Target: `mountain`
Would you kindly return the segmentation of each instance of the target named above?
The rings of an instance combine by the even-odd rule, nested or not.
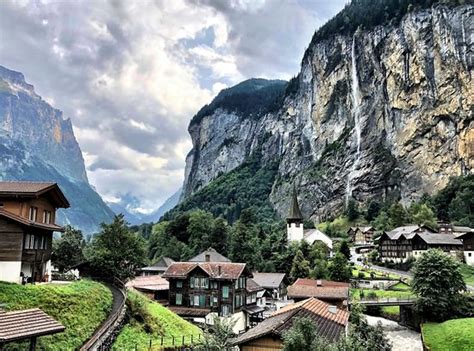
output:
[[[80,229],[87,234],[95,233],[102,222],[111,222],[113,214],[88,182],[87,176],[81,151],[75,137],[70,119],[63,118],[62,112],[54,108],[35,93],[34,87],[26,82],[23,74],[8,69],[0,65],[0,179],[8,180],[54,181],[59,184],[71,204],[71,208],[58,211],[58,223],[63,224],[70,224]]]
[[[342,212],[350,198],[365,206],[370,200],[382,201],[392,199],[407,203],[420,198],[423,193],[433,193],[446,185],[450,177],[473,172],[474,166],[473,74],[474,56],[474,40],[472,33],[474,6],[457,2],[404,0],[396,2],[377,0],[354,0],[316,33],[304,55],[299,74],[289,82],[276,85],[271,81],[262,82],[263,87],[255,90],[252,84],[243,90],[244,101],[234,101],[232,89],[242,90],[242,85],[224,91],[194,117],[189,126],[193,147],[187,157],[182,199],[171,214],[198,206],[233,220],[244,207],[255,206],[270,215],[270,208],[283,218],[288,210],[290,194],[295,184],[304,216],[318,220],[333,217]],[[278,89],[271,103],[251,109],[251,97],[266,88]]]
[[[129,224],[134,225],[138,225],[144,223],[155,223],[159,221],[163,215],[178,204],[182,191],[181,187],[178,191],[171,196],[157,209],[148,214],[144,214],[133,210],[130,205],[136,203],[136,199],[133,199],[128,196],[123,197],[120,202],[109,202],[108,205],[112,210],[116,214],[123,214],[125,219]]]

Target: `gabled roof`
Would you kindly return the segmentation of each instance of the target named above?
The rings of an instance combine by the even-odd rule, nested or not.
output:
[[[317,229],[306,229],[308,230],[304,230],[303,236],[305,241],[306,241],[311,245],[316,241],[320,241],[324,243],[330,249],[334,248],[333,247],[333,242],[331,238],[324,233]]]
[[[152,276],[142,276],[136,277],[130,281],[126,283],[126,288],[133,288],[152,291],[164,291],[169,290],[169,282],[165,279],[157,275]]]
[[[435,245],[457,245],[462,246],[462,241],[456,238],[453,234],[447,233],[434,233],[421,232],[413,235],[418,237],[428,244]]]
[[[55,224],[51,224],[35,222],[31,221],[28,219],[10,212],[2,208],[0,208],[0,217],[3,217],[13,221],[21,225],[27,226],[28,227],[42,229],[52,231],[63,232],[64,230],[62,227]]]
[[[260,286],[264,288],[271,289],[278,289],[286,275],[285,273],[266,273],[254,272],[252,273],[253,277],[253,280]]]
[[[169,265],[176,261],[168,257],[161,257],[161,258],[151,265],[146,267],[140,268],[141,271],[150,272],[154,272],[165,271]]]
[[[51,192],[52,198],[57,208],[67,208],[71,206],[56,182],[40,182],[18,181],[0,181],[0,198],[20,197],[27,198],[35,198],[46,193]]]
[[[373,227],[369,226],[362,226],[364,227],[359,226],[357,227],[350,227],[350,229],[348,231],[350,230],[355,231],[358,229],[362,231],[364,233],[371,231],[375,231],[375,229]]]
[[[206,256],[210,257],[208,262],[231,262],[231,260],[217,252],[216,250],[211,247],[206,250],[200,253],[194,257],[188,260],[190,262],[206,262]]]
[[[256,283],[252,278],[248,278],[247,281],[246,288],[247,292],[251,292],[262,291],[264,290],[264,288]]]
[[[409,234],[422,231],[426,231],[434,233],[434,232],[430,227],[423,225],[407,225],[409,226],[404,226],[398,227],[392,230],[393,231],[384,232],[388,234],[390,238],[394,239],[398,239],[398,237],[402,234]]]
[[[64,331],[65,327],[41,310],[39,309],[28,309],[30,310],[12,311],[13,312],[0,313],[0,344],[29,338],[58,333]]]
[[[302,279],[300,278],[292,285],[288,287],[288,297],[293,298],[306,298],[313,297],[323,299],[339,299],[344,300],[348,299],[349,293],[349,284],[347,283],[330,281],[324,280]]]
[[[463,233],[465,233],[474,232],[474,229],[466,226],[454,226],[452,227],[454,232]]]
[[[246,263],[213,262],[173,262],[168,268],[162,276],[165,278],[187,278],[190,272],[197,268],[199,268],[207,274],[211,279],[230,280],[235,280],[239,278],[246,268]]]
[[[296,192],[296,188],[294,188],[293,191],[292,197],[292,201],[291,205],[289,209],[289,213],[287,219],[288,220],[303,220],[303,217],[299,206]]]
[[[345,333],[345,329],[348,323],[349,313],[340,309],[334,308],[333,312],[330,311],[330,305],[314,298],[311,298],[294,304],[288,305],[273,314],[255,327],[240,335],[231,342],[235,345],[240,345],[267,335],[271,335],[280,337],[292,327],[293,323],[297,318],[304,317],[310,318],[314,323],[318,334],[330,341],[336,341]]]

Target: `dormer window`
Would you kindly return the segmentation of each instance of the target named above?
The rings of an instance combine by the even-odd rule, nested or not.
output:
[[[43,223],[47,224],[51,224],[52,215],[51,211],[44,210],[43,213]]]
[[[33,221],[34,223],[37,219],[37,213],[38,209],[35,207],[30,207],[29,216],[29,220]]]

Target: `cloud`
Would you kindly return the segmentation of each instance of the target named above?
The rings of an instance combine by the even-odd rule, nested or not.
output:
[[[251,77],[288,78],[297,73],[303,52],[315,28],[344,5],[344,1],[215,1],[209,0],[137,1],[25,1],[5,0],[0,3],[0,64],[25,74],[27,81],[35,85],[37,93],[63,111],[66,118],[71,118],[77,138],[83,152],[90,181],[103,196],[110,199],[135,198],[141,202],[136,207],[154,209],[179,188],[183,180],[185,157],[191,147],[187,126],[193,115],[222,89]]]

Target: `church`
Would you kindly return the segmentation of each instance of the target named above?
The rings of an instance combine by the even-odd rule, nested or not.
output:
[[[287,239],[289,244],[293,241],[300,241],[305,240],[310,246],[316,241],[322,241],[329,249],[331,257],[332,255],[333,245],[333,241],[325,234],[317,229],[304,229],[304,221],[299,205],[296,192],[296,189],[293,190],[292,201],[290,206],[289,213],[287,219]]]

